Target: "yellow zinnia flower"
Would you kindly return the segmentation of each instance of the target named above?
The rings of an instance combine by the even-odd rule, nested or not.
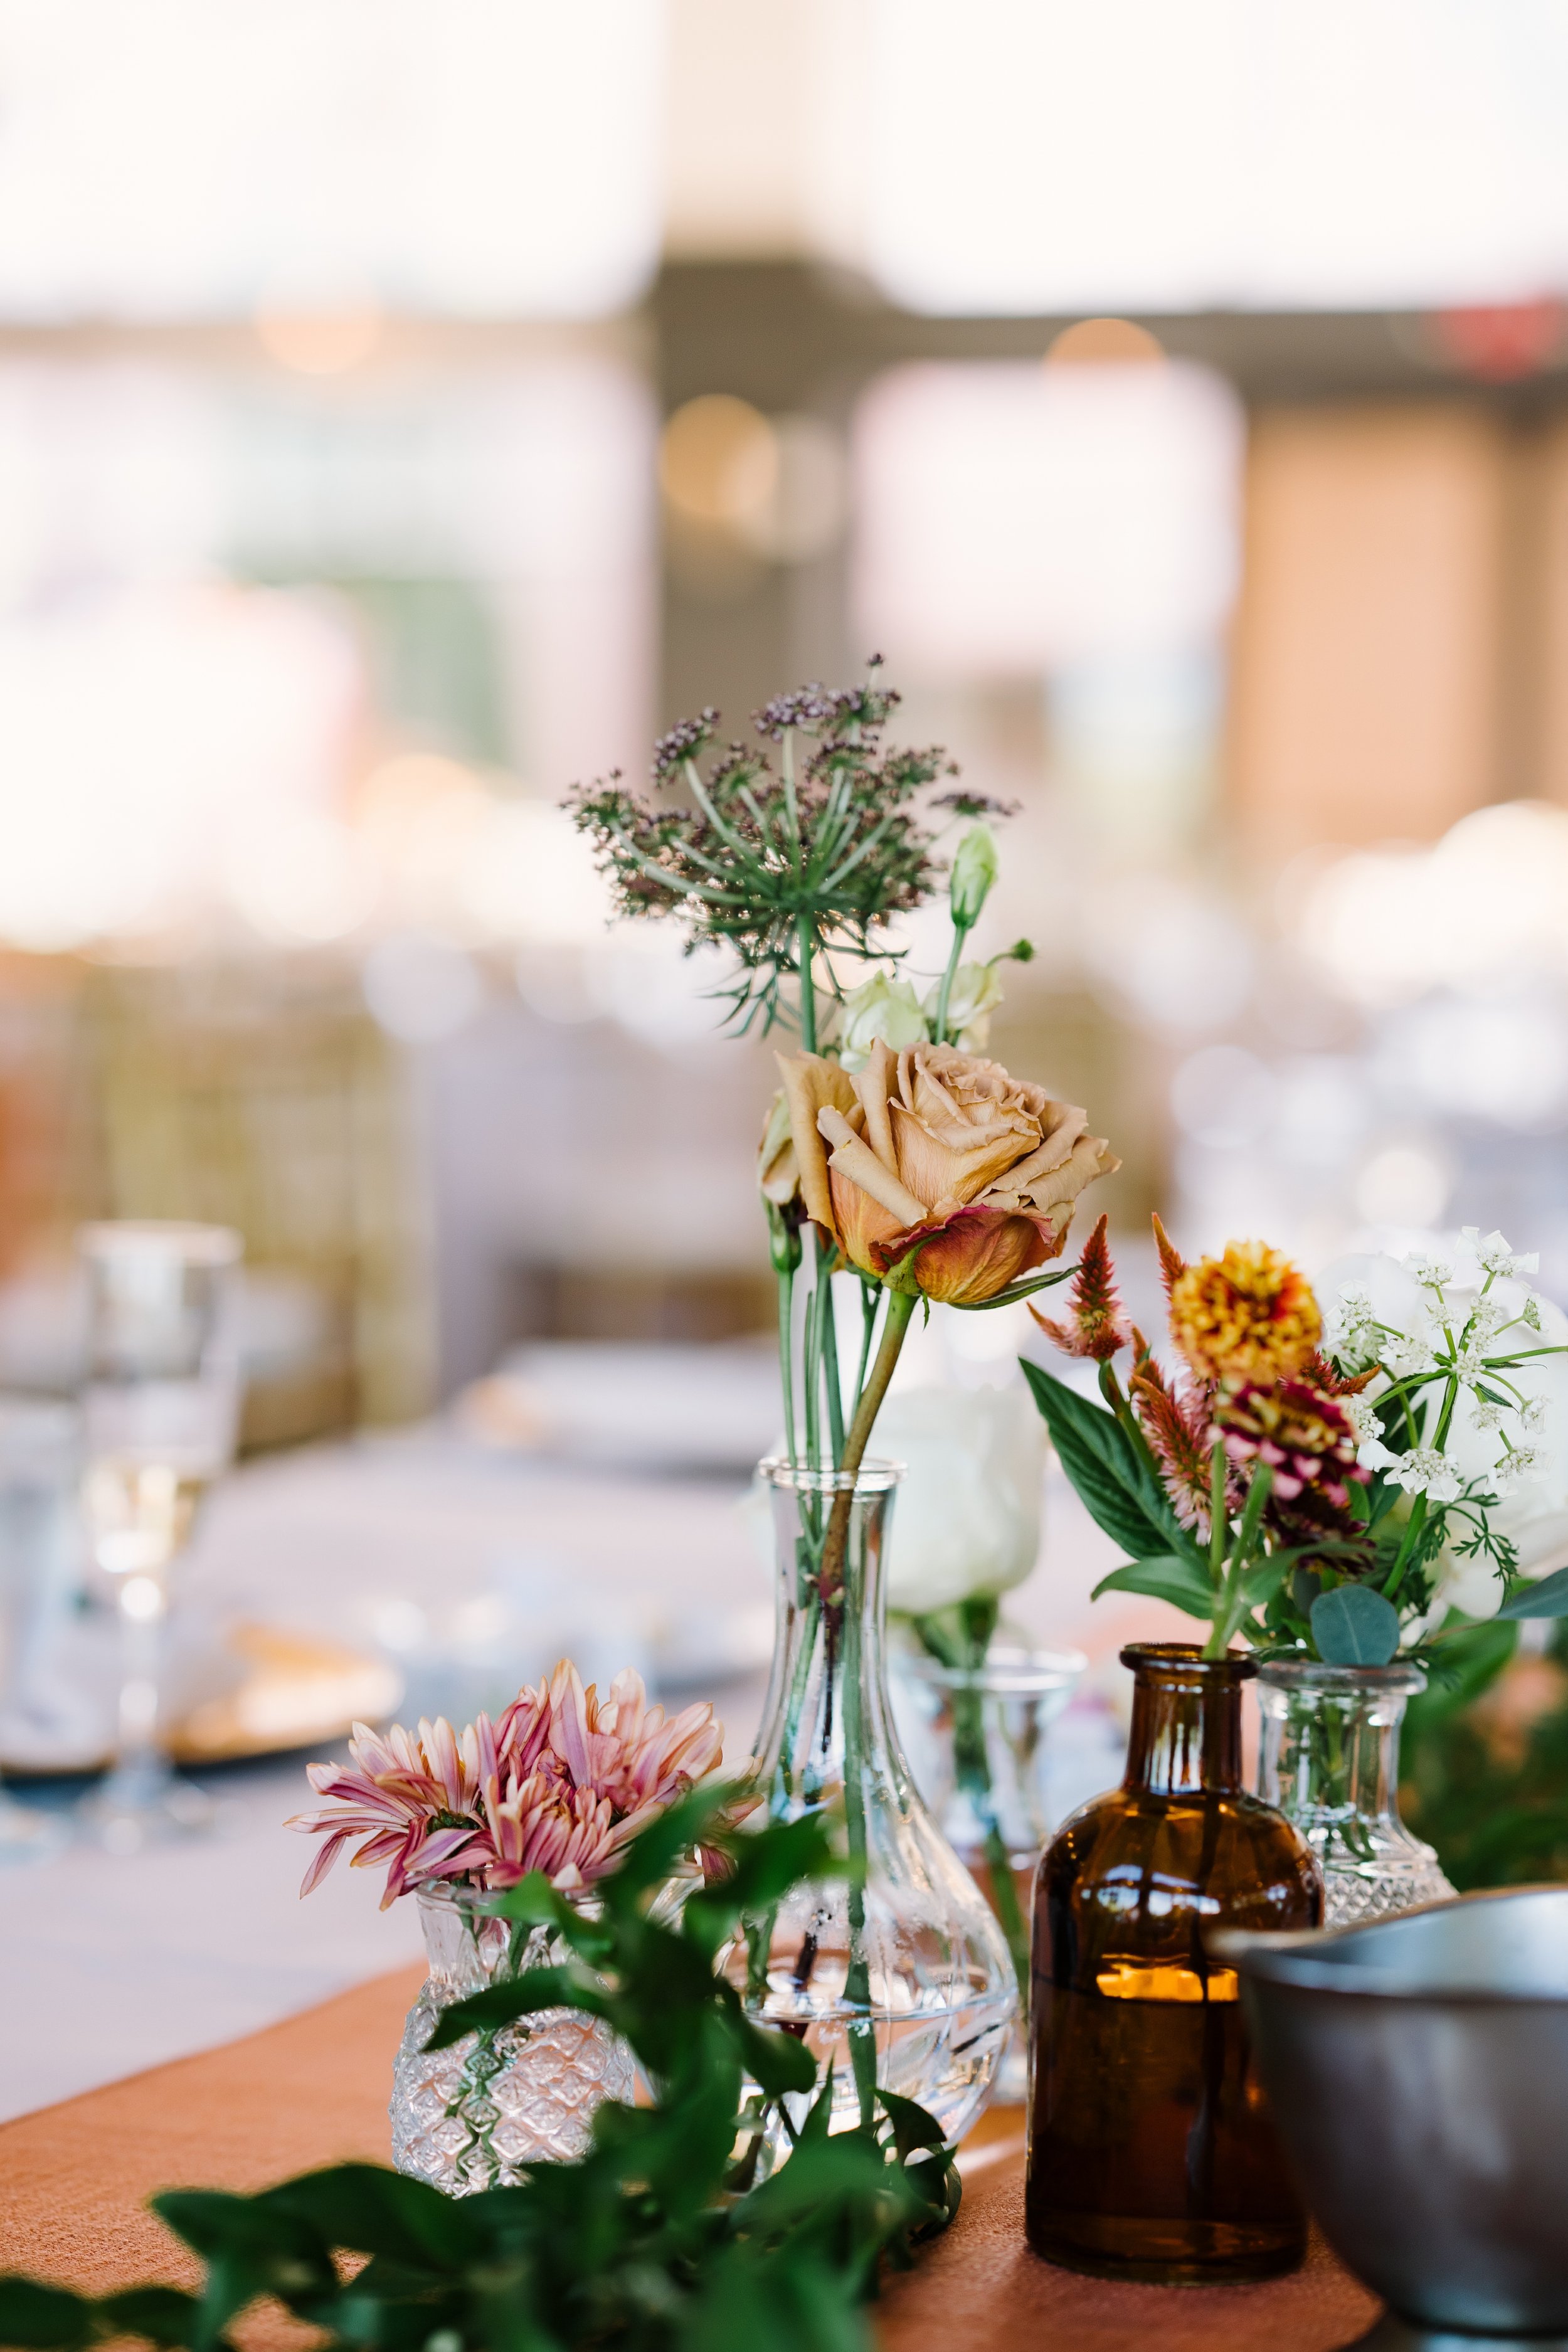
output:
[[[1170,1293],[1170,1329],[1176,1346],[1199,1378],[1234,1385],[1247,1381],[1267,1386],[1301,1372],[1316,1351],[1321,1336],[1321,1319],[1315,1298],[1304,1277],[1282,1255],[1259,1240],[1229,1243],[1219,1258],[1207,1257],[1185,1267],[1173,1280]]]

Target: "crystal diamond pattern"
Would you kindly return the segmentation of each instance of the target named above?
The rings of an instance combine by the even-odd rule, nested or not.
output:
[[[636,2080],[631,2051],[600,2022],[581,2011],[559,2006],[433,2053],[424,2046],[437,2018],[454,2000],[504,1974],[484,1927],[461,1946],[462,1923],[450,1895],[437,1905],[422,1896],[432,1969],[409,2014],[395,2065],[391,2110],[395,2167],[456,2196],[517,2183],[531,2162],[578,2159],[589,2147],[593,2116],[606,2099],[630,2101]],[[524,1965],[539,1964],[551,1955],[531,1947]],[[455,1949],[468,1965],[453,1965]]]

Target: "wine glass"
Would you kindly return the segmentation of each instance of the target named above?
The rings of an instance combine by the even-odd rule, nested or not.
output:
[[[205,1793],[174,1774],[158,1738],[160,1685],[173,1567],[187,1543],[203,1494],[232,1459],[242,1393],[237,1326],[241,1238],[225,1227],[175,1222],[126,1221],[88,1225],[78,1237],[87,1286],[87,1371],[82,1395],[85,1512],[93,1557],[117,1592],[121,1655],[114,1766],[83,1810],[89,1826],[110,1850],[123,1852],[210,1826],[216,1808]]]
[[[61,1401],[17,1394],[0,1395],[0,1721],[10,1737],[26,1731],[27,1703],[40,1665],[39,1651],[58,1613],[62,1576],[69,1570],[74,1546],[78,1446],[77,1412]],[[39,1857],[57,1849],[66,1828],[62,1816],[19,1804],[0,1786],[0,1863]]]

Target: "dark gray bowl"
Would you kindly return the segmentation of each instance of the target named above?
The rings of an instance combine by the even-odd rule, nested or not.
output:
[[[1308,2203],[1343,2263],[1392,2307],[1367,2346],[1529,2345],[1533,2352],[1568,2351],[1568,1886],[1477,1895],[1368,1926],[1290,1936],[1215,1931],[1209,1946],[1238,1969],[1258,2065],[1275,2119]]]

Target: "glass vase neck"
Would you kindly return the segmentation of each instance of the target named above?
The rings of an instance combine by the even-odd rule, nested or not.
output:
[[[843,1786],[847,1761],[853,1775],[867,1756],[898,1756],[886,1685],[884,1557],[889,1506],[902,1467],[884,1461],[868,1462],[856,1473],[805,1467],[776,1457],[759,1465],[773,1501],[779,1579],[778,1629],[770,1691],[764,1706],[758,1759],[764,1781],[787,1797],[816,1799]],[[847,1759],[847,1737],[858,1752]]]
[[[1263,1728],[1259,1792],[1300,1821],[1342,1816],[1386,1822],[1397,1815],[1399,1733],[1408,1699],[1426,1690],[1426,1675],[1403,1662],[1382,1667],[1344,1667],[1282,1661],[1259,1669],[1259,1699]]]
[[[1230,1654],[1216,1659],[1205,1658],[1195,1645],[1174,1643],[1134,1643],[1121,1651],[1121,1663],[1134,1673],[1134,1689],[1124,1788],[1132,1792],[1160,1796],[1238,1792],[1243,1787],[1240,1706],[1241,1685],[1258,1671],[1251,1658]]]

